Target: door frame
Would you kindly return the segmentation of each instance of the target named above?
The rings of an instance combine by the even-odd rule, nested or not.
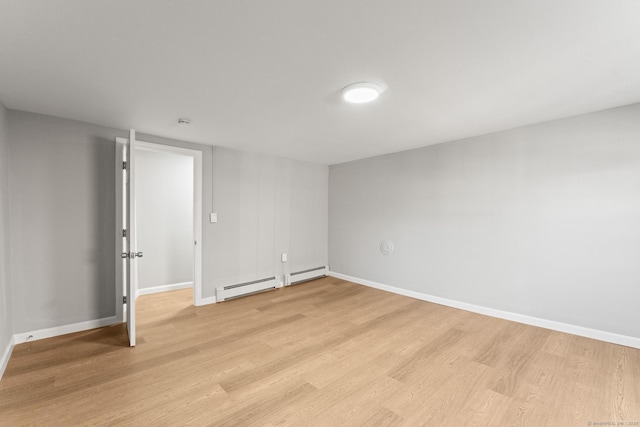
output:
[[[147,151],[186,156],[193,159],[193,178],[194,195],[193,200],[194,254],[193,295],[193,302],[195,306],[203,305],[202,290],[202,255],[203,251],[202,238],[202,183],[203,179],[202,160],[203,151],[174,146],[147,142],[136,140],[134,149],[141,149]],[[116,154],[116,242],[116,316],[119,321],[124,321],[123,298],[122,263],[120,258],[122,241],[122,202],[121,173],[122,157],[121,150],[117,149]]]
[[[126,160],[123,156],[123,146],[127,144],[128,139],[124,138],[116,137],[115,142],[115,211],[115,232],[116,236],[115,253],[115,308],[116,320],[119,322],[124,322],[124,303],[123,299],[124,293],[124,283],[123,276],[126,272],[123,268],[122,252],[123,248],[123,209],[124,185],[126,185],[123,179],[123,164]]]

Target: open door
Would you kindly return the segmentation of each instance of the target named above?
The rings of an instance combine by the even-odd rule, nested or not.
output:
[[[138,258],[142,257],[143,253],[138,251],[136,237],[136,227],[135,180],[135,130],[130,130],[129,139],[117,138],[118,148],[121,152],[122,166],[122,197],[121,222],[122,226],[121,261],[121,267],[127,328],[130,346],[136,346],[136,307],[137,281],[138,271],[137,266]]]

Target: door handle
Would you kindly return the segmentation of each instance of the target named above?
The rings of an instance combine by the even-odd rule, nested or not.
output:
[[[121,258],[125,258],[124,259],[128,258],[133,259],[137,257],[143,257],[143,252],[131,252],[129,253],[125,252],[121,254]]]

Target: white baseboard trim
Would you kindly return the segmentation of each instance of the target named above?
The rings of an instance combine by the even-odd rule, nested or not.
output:
[[[158,293],[176,290],[189,288],[193,288],[193,282],[185,282],[181,283],[174,284],[138,289],[137,292],[137,296]]]
[[[0,359],[0,380],[1,380],[3,376],[13,350],[15,342],[15,338],[12,336],[7,344],[7,345]]]
[[[196,300],[196,306],[202,306],[206,305],[213,304],[217,303],[217,300],[215,296],[211,297],[208,297],[200,298]]]
[[[555,321],[486,307],[417,292],[358,278],[335,272],[329,272],[327,275],[355,283],[413,298],[451,307],[511,321],[594,339],[635,348],[640,349],[640,338],[613,333]]]
[[[14,344],[20,344],[29,341],[33,341],[71,333],[107,326],[119,323],[121,323],[116,316],[106,318],[98,319],[71,324],[29,332],[16,334],[14,336]]]

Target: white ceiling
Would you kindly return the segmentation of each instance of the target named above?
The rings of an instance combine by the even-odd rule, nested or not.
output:
[[[617,106],[640,102],[640,2],[636,0],[257,0],[0,0],[0,100],[9,108],[57,116],[184,140],[331,164],[497,131]],[[340,100],[340,89],[357,81],[374,81],[388,88],[372,105],[349,105]],[[176,124],[179,117],[191,117],[193,126],[184,129]]]

